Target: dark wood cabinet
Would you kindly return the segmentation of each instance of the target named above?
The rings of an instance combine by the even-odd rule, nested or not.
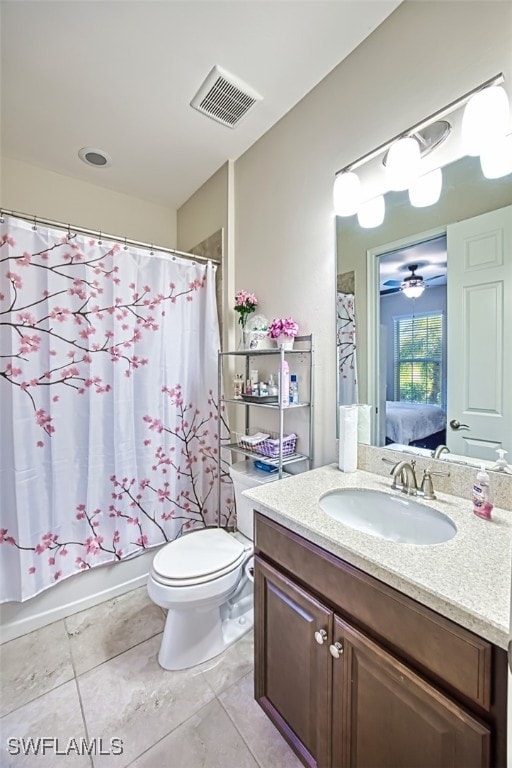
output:
[[[264,651],[266,660],[259,702],[272,719],[286,732],[288,739],[294,739],[306,764],[312,766],[324,766],[328,764],[330,747],[330,728],[327,716],[331,703],[330,689],[331,673],[330,655],[321,631],[332,632],[332,613],[312,596],[281,575],[274,569],[259,561],[256,577],[259,583],[259,595],[263,609],[259,614],[262,621],[259,627],[264,644]],[[314,637],[316,633],[322,644],[318,644]]]
[[[333,750],[332,765],[360,768],[423,768],[428,766],[438,768],[483,768],[490,765],[490,729],[367,637],[335,616],[334,627],[334,638],[343,648],[343,657],[333,663]]]
[[[255,697],[306,766],[325,768],[505,768],[506,715],[506,653],[401,594],[398,603],[392,601],[395,591],[258,514],[256,518],[255,617]],[[380,606],[366,626],[368,605],[362,605],[366,594],[361,584],[381,592]],[[417,660],[411,642],[411,620],[424,628]],[[388,616],[393,616],[393,628],[379,630],[379,615]],[[444,663],[449,670],[447,683],[438,672]],[[432,661],[423,651],[431,643]],[[399,644],[392,641],[396,628],[401,639]],[[316,568],[312,568],[311,555],[317,555]],[[432,624],[431,637],[424,632]]]

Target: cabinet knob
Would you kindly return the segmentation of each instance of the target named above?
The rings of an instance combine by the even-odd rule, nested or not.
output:
[[[315,632],[314,635],[315,641],[320,645],[322,645],[327,639],[327,632],[323,629],[320,630]]]
[[[329,646],[329,650],[332,656],[336,659],[340,658],[344,651],[343,646],[341,642],[337,642]]]

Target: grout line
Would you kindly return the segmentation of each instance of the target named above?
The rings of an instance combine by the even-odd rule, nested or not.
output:
[[[78,682],[78,677],[75,664],[72,645],[72,636],[68,630],[65,617],[63,620],[64,628],[68,642],[69,654],[73,671],[75,687],[77,694],[82,719],[85,736],[89,744],[89,735],[81,693]],[[91,768],[94,768],[94,765],[92,755],[89,755],[89,761]]]
[[[73,671],[74,677],[76,680],[77,674],[73,652],[71,637],[71,635],[67,628],[66,619],[65,617],[62,621],[63,621],[65,634],[68,642],[69,654]]]
[[[50,689],[42,693],[35,696],[29,700],[9,711],[4,713],[0,718],[0,722],[6,717],[18,711],[24,707],[29,705],[47,695],[57,690],[61,687],[68,684],[74,680],[74,675],[67,680],[61,682],[57,685]]]
[[[207,707],[213,703],[216,699],[215,695],[211,700],[206,703],[198,710],[192,714],[182,722],[178,724],[167,733],[160,738],[156,741],[150,746],[138,755],[124,767],[128,768],[134,764],[140,758],[146,754],[165,739],[173,733],[179,728],[186,724],[190,720],[195,717]],[[184,766],[181,768],[190,768]]]
[[[78,682],[78,678],[75,673],[75,678],[74,680],[77,692],[79,703],[81,713],[85,732],[85,737],[89,744],[89,732],[86,719],[80,688]],[[91,768],[94,768],[94,764],[93,759],[91,754],[89,757]]]
[[[108,663],[139,646],[140,645],[164,633],[161,631],[150,636],[119,652],[87,669],[77,673],[77,678],[81,677],[91,672]]]
[[[228,710],[218,696],[216,697],[227,716],[230,721],[251,755],[253,758],[258,768],[265,768],[265,766],[262,766],[256,755],[236,723],[231,716]],[[240,678],[241,681],[245,678]]]

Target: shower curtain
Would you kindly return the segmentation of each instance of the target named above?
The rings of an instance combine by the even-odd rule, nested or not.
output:
[[[358,404],[357,362],[356,350],[355,302],[353,294],[337,292],[337,356],[338,378],[338,403],[342,405]]]
[[[218,433],[224,429],[224,416],[217,401],[217,354],[219,339],[215,292],[215,268],[166,255],[153,255],[142,249],[31,224],[14,217],[6,217],[0,228],[0,602],[24,600],[77,572],[129,557],[202,526],[233,524],[234,504],[227,471],[218,467]]]

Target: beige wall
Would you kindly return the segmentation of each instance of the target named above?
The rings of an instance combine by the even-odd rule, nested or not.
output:
[[[234,172],[233,162],[228,161],[177,210],[177,247],[181,250],[190,250],[220,229],[223,233],[222,313],[226,321],[223,325],[223,349],[232,349],[235,342],[234,324],[230,322],[235,286],[235,274],[233,248],[234,214],[233,202],[234,194],[233,176]]]
[[[176,247],[176,211],[156,204],[62,175],[23,162],[3,157],[1,169],[1,204],[4,208],[86,228],[167,247]]]
[[[235,257],[237,287],[256,292],[263,312],[269,316],[293,314],[304,332],[314,332],[316,348],[315,465],[335,460],[335,323],[334,304],[336,263],[335,244],[335,222],[332,209],[332,188],[335,171],[502,70],[510,91],[512,78],[512,48],[509,41],[512,24],[512,4],[505,2],[417,2],[404,2],[371,36],[235,163],[236,215]]]
[[[210,236],[219,229],[226,229],[228,224],[228,163],[226,163],[179,208],[177,214],[177,249],[187,251]]]

